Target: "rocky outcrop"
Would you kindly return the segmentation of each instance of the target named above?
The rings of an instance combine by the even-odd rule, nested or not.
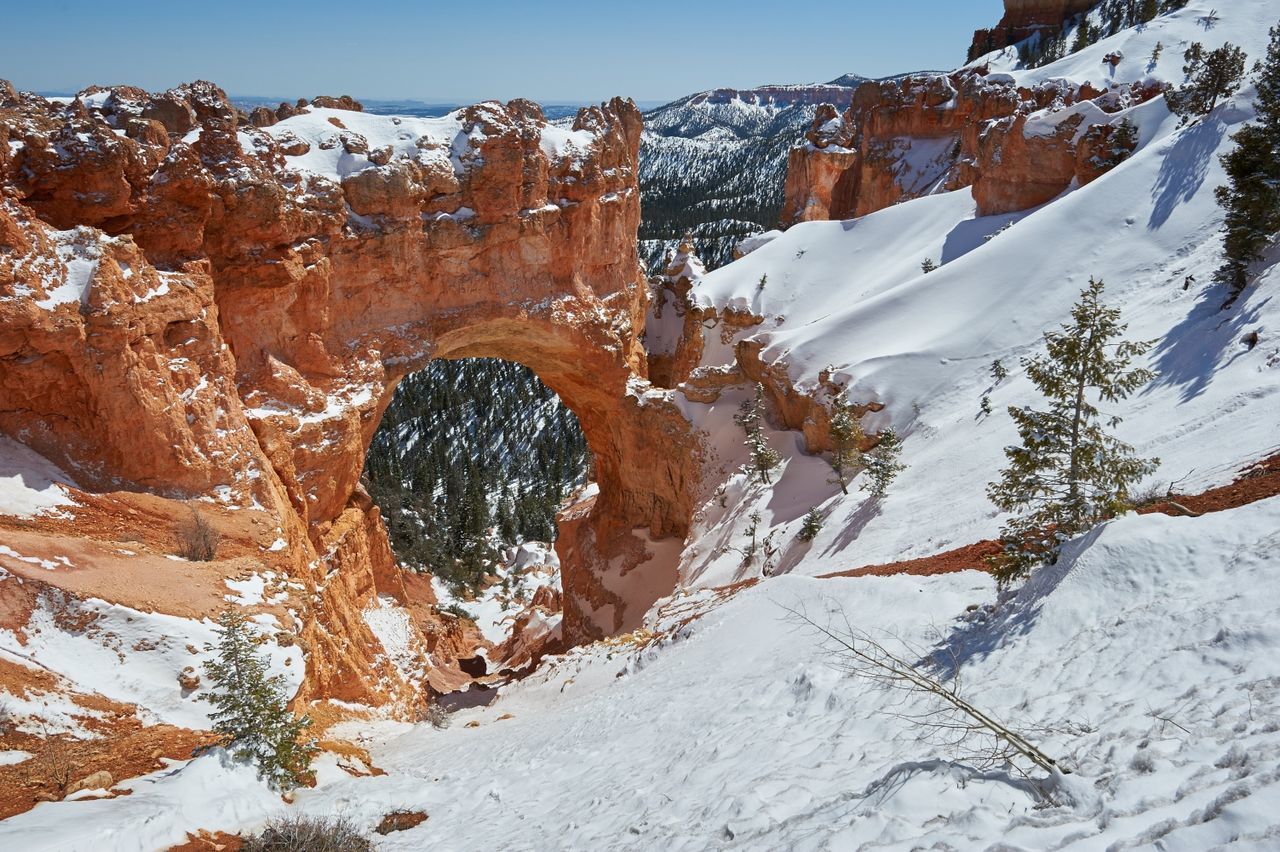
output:
[[[1098,4],[1098,0],[1004,0],[1005,12],[999,23],[993,28],[979,30],[975,32],[969,56],[973,59],[1017,43],[1036,34],[1056,34],[1072,18],[1088,11]]]
[[[438,120],[399,119],[313,106],[293,107],[271,127],[252,128],[211,83],[194,83],[157,96],[126,88],[87,90],[66,104],[0,89],[0,180],[0,428],[56,461],[92,491],[141,490],[177,499],[203,495],[229,508],[268,514],[286,549],[275,557],[304,589],[302,641],[309,650],[304,698],[332,697],[377,704],[406,704],[417,688],[396,674],[361,614],[380,594],[430,608],[394,566],[380,517],[358,484],[366,448],[399,379],[435,358],[498,357],[526,364],[577,414],[594,455],[600,497],[573,518],[562,549],[566,638],[575,642],[617,629],[651,602],[617,595],[613,574],[635,570],[674,574],[674,566],[652,564],[634,529],[654,538],[684,535],[701,478],[697,438],[669,395],[645,393],[646,358],[639,341],[648,305],[635,250],[639,207],[635,168],[641,121],[634,104],[620,100],[580,112],[571,130],[549,127],[532,102],[483,103]],[[448,649],[447,631],[418,621],[423,645]]]
[[[1043,204],[1077,182],[1084,184],[1100,176],[1119,160],[1094,155],[1117,121],[1113,114],[1161,94],[1160,86],[1137,84],[1107,91],[1062,80],[1019,88],[1010,76],[969,70],[950,75],[911,76],[897,80],[870,81],[860,86],[849,109],[837,118],[832,107],[820,107],[806,140],[791,150],[782,217],[783,227],[804,221],[859,217],[910,198],[972,186],[982,216],[1015,211]]]

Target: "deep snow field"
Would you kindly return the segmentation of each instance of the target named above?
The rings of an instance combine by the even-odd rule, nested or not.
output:
[[[711,436],[730,483],[702,508],[680,564],[683,588],[650,610],[643,631],[553,658],[490,705],[457,711],[447,729],[381,720],[345,724],[387,775],[354,778],[324,755],[317,788],[301,790],[290,807],[220,750],[119,785],[134,792],[112,800],[51,802],[0,824],[0,850],[150,850],[181,841],[194,829],[253,832],[274,814],[345,814],[367,831],[393,809],[424,809],[431,817],[416,829],[376,838],[377,849],[763,849],[1122,850],[1280,850],[1280,497],[1198,518],[1126,515],[1069,544],[1063,559],[1002,600],[985,573],[820,579],[820,574],[924,556],[995,536],[1002,520],[984,496],[1015,433],[1005,407],[1039,402],[1017,361],[1038,351],[1042,331],[1061,323],[1091,275],[1107,281],[1107,301],[1123,308],[1129,338],[1158,340],[1148,359],[1160,378],[1112,411],[1124,417],[1119,436],[1163,462],[1152,481],[1188,493],[1229,482],[1249,463],[1280,451],[1280,270],[1272,265],[1228,312],[1211,275],[1220,261],[1220,212],[1212,198],[1231,133],[1252,116],[1249,86],[1205,119],[1181,129],[1159,99],[1127,111],[1143,136],[1137,155],[1111,173],[1036,210],[979,220],[968,190],[918,199],[854,221],[800,224],[695,284],[693,295],[705,304],[748,306],[767,321],[746,334],[808,388],[828,366],[857,402],[882,401],[887,409],[863,420],[869,433],[892,423],[903,437],[906,469],[882,500],[830,485],[827,461],[802,454],[797,433],[769,434],[786,461],[771,486],[750,485],[736,469],[746,458],[733,417],[744,393],[726,393],[715,405],[681,404]],[[839,628],[848,622],[960,683],[969,700],[1017,728],[1072,772],[1057,776],[977,769],[904,718],[928,706],[841,672],[839,655],[790,610]],[[1236,0],[1207,28],[1203,1],[1019,78],[1104,82],[1102,55],[1124,51],[1114,80],[1181,79],[1181,55],[1188,41],[1240,44],[1257,59],[1280,9],[1273,0]],[[713,589],[763,574],[730,551],[756,510],[781,547],[770,576],[731,595]],[[795,539],[802,515],[817,505],[827,520],[812,545]],[[734,347],[710,333],[704,367],[731,364]],[[999,357],[1013,374],[994,388],[987,368]],[[1160,67],[1148,72],[1146,58],[1157,40],[1166,46]],[[978,400],[988,392],[995,412],[982,417]],[[489,622],[507,614],[486,601]],[[925,257],[942,265],[923,276]]]

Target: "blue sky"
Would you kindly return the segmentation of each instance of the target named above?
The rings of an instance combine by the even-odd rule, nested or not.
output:
[[[620,93],[644,101],[663,101],[707,88],[827,80],[848,72],[879,77],[910,70],[951,68],[961,64],[973,29],[996,23],[1003,8],[1002,0],[861,0],[816,4],[744,0],[611,2],[495,0],[491,2],[376,0],[367,3],[283,0],[204,2],[41,0],[5,4],[4,28],[15,35],[0,53],[0,76],[29,91],[75,91],[92,83],[130,83],[155,91],[192,79],[210,79],[235,95],[291,97],[346,93],[368,98],[412,98],[443,103],[527,97],[546,102],[594,102]]]

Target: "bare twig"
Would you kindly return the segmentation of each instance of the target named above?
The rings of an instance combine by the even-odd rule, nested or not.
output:
[[[853,626],[843,611],[844,628],[840,631],[818,623],[801,610],[784,607],[788,614],[815,631],[835,648],[837,668],[879,686],[904,693],[900,706],[915,696],[927,696],[935,701],[929,709],[917,712],[885,711],[890,715],[943,738],[942,744],[968,759],[988,766],[1005,763],[1016,766],[1015,759],[1022,758],[1048,773],[1070,774],[1070,769],[1065,768],[1019,733],[990,713],[977,707],[960,694],[958,680],[946,684],[891,650],[864,631]],[[975,738],[987,738],[986,742],[976,745],[971,744]]]

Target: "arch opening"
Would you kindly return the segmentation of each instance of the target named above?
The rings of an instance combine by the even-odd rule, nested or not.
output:
[[[490,662],[500,666],[507,657],[527,649],[531,637],[518,637],[531,623],[536,625],[539,645],[559,645],[562,588],[555,546],[558,511],[592,493],[592,467],[587,441],[576,415],[526,366],[495,358],[435,360],[400,381],[366,452],[362,483],[380,509],[397,562],[408,569],[431,574],[442,611],[476,624]]]

